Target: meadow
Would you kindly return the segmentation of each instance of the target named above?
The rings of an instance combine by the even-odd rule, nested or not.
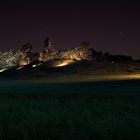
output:
[[[7,81],[1,81],[0,84],[0,140],[20,140],[65,140],[106,140],[139,140],[140,138],[140,80],[114,81],[83,82],[57,82],[51,83],[39,80],[35,82],[23,80],[24,81],[9,80]]]

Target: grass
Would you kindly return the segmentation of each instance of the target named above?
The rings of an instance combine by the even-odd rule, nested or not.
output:
[[[18,87],[14,86],[14,82],[10,87],[10,84],[0,87],[1,92],[0,95],[0,140],[8,140],[6,139],[14,140],[18,139],[23,140],[67,140],[95,140],[133,140],[140,140],[140,90],[139,85],[140,81],[126,81],[121,82],[117,82],[105,82],[73,83],[45,84],[35,84],[34,86],[29,84],[19,84],[15,83]],[[26,92],[27,88],[29,92]]]

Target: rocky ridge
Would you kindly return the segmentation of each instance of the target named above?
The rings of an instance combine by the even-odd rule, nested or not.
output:
[[[75,61],[86,60],[91,60],[92,58],[92,50],[91,50],[88,42],[82,42],[80,47],[74,48],[75,49],[64,50],[60,51],[55,48],[52,44],[51,40],[48,38],[47,38],[44,43],[44,48],[38,53],[33,53],[32,49],[32,45],[29,43],[26,44],[21,47],[21,49],[16,51],[12,50],[4,52],[0,52],[0,69],[7,68],[15,66],[23,66],[28,65],[32,63],[41,62],[46,62],[52,60],[71,60]]]

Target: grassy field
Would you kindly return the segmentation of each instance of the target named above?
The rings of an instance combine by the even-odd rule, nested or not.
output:
[[[14,140],[18,139],[23,140],[88,140],[133,140],[140,140],[140,81],[138,80],[130,80],[130,81],[90,82],[83,82],[61,83],[47,83],[44,81],[33,82],[19,81],[5,81],[0,82],[0,140]]]

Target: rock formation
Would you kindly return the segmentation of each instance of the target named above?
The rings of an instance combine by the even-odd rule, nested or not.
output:
[[[47,38],[44,43],[44,47],[43,50],[39,53],[39,57],[38,60],[44,62],[51,60],[59,59],[58,58],[58,54],[59,54],[58,50],[54,49],[56,48],[52,46],[52,43],[50,39],[48,38]]]
[[[0,69],[5,68],[6,68],[19,65],[19,51],[16,52],[12,50],[9,51],[1,52],[0,53]]]
[[[79,61],[80,60],[91,60],[92,58],[91,59],[92,54],[91,50],[89,48],[77,47],[77,48],[66,50],[68,51],[61,51],[60,54],[59,53],[61,59],[70,59]]]
[[[68,60],[91,60],[92,55],[92,51],[89,49],[89,45],[88,42],[82,42],[80,47],[78,47],[76,48],[63,51],[59,51],[54,48],[56,47],[53,47],[51,42],[50,39],[46,39],[45,42],[45,46],[42,52],[40,53],[39,60],[40,61],[46,62],[46,61],[58,59],[63,60],[63,59]]]
[[[70,60],[74,61],[87,60],[91,60],[92,58],[92,52],[89,47],[89,43],[87,42],[85,42],[81,43],[81,46],[76,48],[63,51],[59,51],[52,45],[52,41],[48,38],[44,41],[44,46],[43,50],[39,53],[33,53],[32,50],[32,45],[29,43],[26,44],[22,46],[22,48],[18,51],[14,51],[0,52],[0,69],[5,68],[11,67],[14,66],[23,66],[27,65],[31,63],[42,62],[46,62],[52,60]]]
[[[23,45],[21,49],[20,50],[19,62],[19,66],[20,65],[22,66],[27,65],[31,63],[32,49],[32,45],[30,43],[26,43],[28,44]]]

